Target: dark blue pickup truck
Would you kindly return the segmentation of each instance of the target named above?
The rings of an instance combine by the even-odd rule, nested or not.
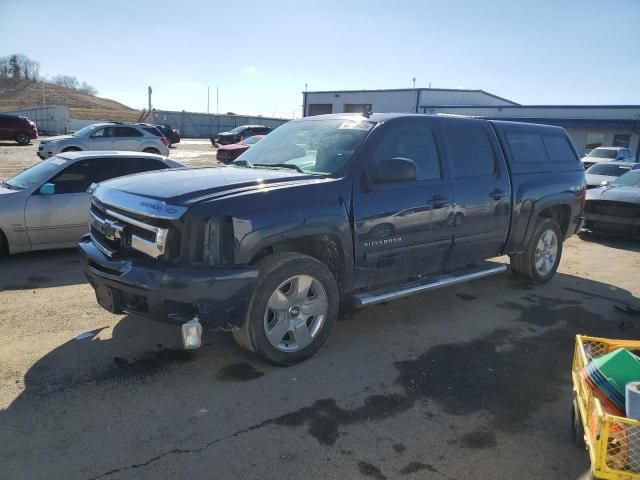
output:
[[[561,257],[563,241],[581,227],[586,188],[584,170],[569,138],[563,128],[440,115],[376,114],[368,115],[323,115],[292,121],[274,131],[228,166],[219,168],[185,169],[126,177],[99,184],[92,192],[91,233],[79,243],[85,271],[100,304],[112,312],[139,314],[182,325],[184,346],[199,347],[202,326],[231,330],[237,342],[271,364],[290,365],[312,356],[329,337],[341,306],[364,306],[506,271],[507,265],[485,261],[495,256],[510,255],[512,273],[525,281],[544,284],[554,275]]]

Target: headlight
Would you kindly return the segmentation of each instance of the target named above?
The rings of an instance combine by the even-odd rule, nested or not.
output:
[[[207,223],[207,227],[205,230],[204,249],[204,253],[203,257],[206,263],[213,266],[221,264],[221,233],[222,233],[220,224],[218,220],[212,219]]]

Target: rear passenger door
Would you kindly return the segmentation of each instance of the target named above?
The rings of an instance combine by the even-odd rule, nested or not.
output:
[[[134,128],[130,127],[115,127],[114,148],[115,150],[134,151],[140,151],[140,143],[143,138],[143,133]]]
[[[453,268],[462,266],[499,255],[505,243],[508,234],[511,204],[511,189],[507,168],[495,135],[489,124],[485,120],[465,119],[449,119],[442,127],[452,179],[454,207],[453,218],[453,247],[452,254],[447,266]]]

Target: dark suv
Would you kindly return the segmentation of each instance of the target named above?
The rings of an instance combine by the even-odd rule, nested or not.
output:
[[[25,117],[10,115],[0,115],[0,140],[15,140],[19,145],[28,145],[32,139],[36,139],[38,135],[36,124]]]
[[[101,305],[113,313],[130,312],[181,325],[184,348],[197,348],[203,325],[232,330],[236,342],[269,363],[286,366],[311,357],[330,336],[341,304],[362,307],[506,271],[508,265],[484,260],[509,254],[511,270],[517,277],[533,284],[549,282],[559,265],[564,240],[580,229],[586,189],[584,168],[565,130],[558,127],[447,116],[396,114],[344,115],[319,116],[290,121],[252,146],[230,166],[151,173],[102,183],[92,192],[92,212],[121,233],[107,239],[95,228],[79,243],[85,271]]]
[[[211,137],[210,140],[213,146],[222,145],[234,144],[255,135],[265,135],[271,132],[271,128],[261,125],[243,125],[237,127],[230,131],[218,133],[216,137]]]

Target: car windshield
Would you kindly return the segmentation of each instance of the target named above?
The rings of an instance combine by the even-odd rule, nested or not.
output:
[[[78,130],[71,135],[76,136],[80,137],[88,135],[91,132],[95,129],[95,125],[89,125]]]
[[[240,126],[231,130],[229,133],[236,134],[240,133],[244,131],[246,127],[242,126]]]
[[[588,157],[603,158],[611,159],[615,159],[617,155],[617,150],[595,148],[597,149],[592,150],[588,155]]]
[[[357,117],[352,119],[313,119],[289,122],[275,130],[241,155],[234,163],[270,168],[292,168],[307,174],[329,175],[338,171],[347,163],[357,148],[376,123]]]
[[[4,182],[6,184],[12,189],[21,190],[40,185],[55,175],[65,165],[70,161],[66,159],[54,156],[35,165],[25,170]]]
[[[613,176],[617,177],[631,170],[632,167],[629,165],[613,165],[608,162],[602,163],[597,163],[588,169],[585,173],[598,175]]]
[[[262,137],[263,136],[252,136],[240,142],[239,143],[243,145],[252,145],[259,141]]]
[[[632,171],[624,174],[619,177],[609,185],[620,187],[636,187],[640,188],[640,171]]]

